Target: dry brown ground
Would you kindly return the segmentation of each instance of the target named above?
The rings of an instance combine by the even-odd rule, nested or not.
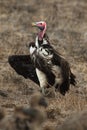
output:
[[[42,0],[5,0],[0,0],[0,90],[1,90],[8,96],[6,97],[0,96],[0,106],[6,109],[6,110],[8,114],[12,112],[14,108],[14,106],[18,106],[22,105],[25,106],[29,106],[29,101],[31,96],[33,92],[37,92],[40,88],[35,84],[29,80],[25,79],[21,76],[17,75],[14,71],[9,65],[7,61],[8,61],[8,56],[14,54],[28,54],[28,50],[26,46],[28,42],[33,40],[33,36],[37,31],[37,30],[31,27],[31,23],[34,21],[46,20],[48,26],[48,30],[47,30],[50,40],[52,43],[54,47],[58,51],[69,61],[72,70],[75,74],[77,78],[77,86],[75,87],[71,86],[69,93],[66,94],[66,96],[63,96],[58,93],[56,93],[56,97],[54,98],[48,98],[49,105],[47,109],[46,110],[48,117],[47,123],[50,125],[59,125],[68,117],[72,115],[72,114],[82,110],[87,109],[87,1],[85,0]]]

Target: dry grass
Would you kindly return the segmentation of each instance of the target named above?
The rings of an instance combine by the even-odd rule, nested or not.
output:
[[[71,1],[67,0],[63,1],[59,0],[49,0],[51,1],[43,0],[45,1],[38,0],[37,2],[34,0],[31,1],[27,0],[0,0],[0,90],[7,94],[7,97],[0,96],[0,99],[1,107],[6,109],[6,110],[8,114],[12,112],[14,108],[14,106],[20,106],[21,104],[24,106],[29,106],[29,101],[32,94],[33,93],[38,91],[39,87],[35,84],[33,83],[29,80],[27,80],[22,77],[18,75],[14,71],[9,65],[7,61],[8,61],[8,56],[14,54],[28,54],[28,50],[26,46],[27,43],[33,40],[33,36],[37,31],[36,29],[32,29],[31,25],[32,21],[46,20],[48,25],[48,29],[47,31],[51,41],[54,47],[58,51],[68,60],[71,66],[72,71],[74,72],[77,78],[77,85],[78,86],[74,87],[71,86],[70,92],[65,95],[67,96],[62,96],[57,92],[55,98],[48,98],[49,105],[47,109],[46,110],[48,118],[47,123],[56,126],[54,125],[59,125],[68,117],[74,113],[82,110],[87,109],[87,4],[86,0],[75,0]]]
[[[82,111],[78,113],[76,113],[65,121],[59,128],[57,126],[57,130],[65,130],[63,129],[68,130],[72,130],[70,129],[75,130],[86,130],[87,128],[87,122],[86,124],[87,120],[87,111]]]

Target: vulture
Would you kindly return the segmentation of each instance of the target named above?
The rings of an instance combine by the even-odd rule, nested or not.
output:
[[[48,37],[46,33],[47,26],[45,21],[39,21],[41,22],[36,22],[32,23],[32,26],[36,27],[40,30],[39,31],[34,42],[30,42],[29,45],[29,55],[13,55],[9,56],[8,61],[12,68],[20,75],[24,76],[24,78],[28,78],[30,79],[40,86],[43,96],[45,93],[46,88],[53,87],[57,90],[63,95],[67,94],[66,93],[69,89],[71,84],[75,86],[76,82],[76,77],[71,71],[69,63],[66,60],[63,56],[54,49],[50,42]]]

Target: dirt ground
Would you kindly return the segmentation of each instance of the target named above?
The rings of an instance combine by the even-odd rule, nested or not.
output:
[[[39,87],[34,83],[28,79],[25,79],[21,76],[17,75],[17,73],[12,69],[8,63],[8,57],[9,55],[18,54],[29,54],[28,49],[26,46],[30,41],[34,40],[35,34],[38,30],[36,28],[32,28],[31,25],[32,22],[43,20],[47,22],[47,33],[50,39],[50,41],[56,50],[60,52],[67,60],[70,64],[72,72],[76,75],[77,84],[75,87],[71,86],[70,91],[64,96],[60,95],[57,91],[55,98],[47,98],[49,105],[46,109],[47,115],[47,122],[48,124],[57,126],[63,123],[65,119],[77,112],[79,111],[86,110],[87,108],[87,0],[42,0],[5,0],[0,0],[0,90],[2,93],[0,96],[0,107],[4,108],[6,110],[7,114],[9,114],[13,112],[15,106],[29,106],[30,98],[32,94],[39,91]]]

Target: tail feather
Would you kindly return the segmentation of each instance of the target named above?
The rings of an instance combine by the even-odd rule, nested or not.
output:
[[[69,90],[70,84],[69,75],[70,77],[70,68],[68,62],[64,60],[63,59],[61,63],[61,67],[62,73],[63,81],[60,87],[60,92],[62,95],[66,95],[64,94]]]
[[[74,85],[75,87],[76,83],[76,77],[71,71],[70,76],[70,84]]]

